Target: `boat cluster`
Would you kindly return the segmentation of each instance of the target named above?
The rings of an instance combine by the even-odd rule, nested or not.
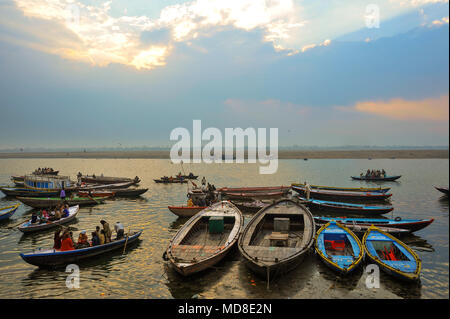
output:
[[[12,187],[0,187],[1,191],[7,196],[14,197],[26,205],[39,210],[33,212],[31,219],[19,225],[18,229],[24,233],[33,233],[61,226],[74,220],[78,214],[80,206],[95,205],[100,204],[109,199],[125,197],[136,197],[146,192],[147,188],[129,187],[137,186],[140,180],[137,176],[133,179],[120,177],[90,176],[78,174],[78,183],[72,182],[69,177],[52,175],[32,174],[19,177],[15,176],[11,178],[16,185]],[[32,253],[20,254],[25,261],[35,266],[54,266],[63,265],[121,248],[136,241],[139,237],[142,231],[129,232],[118,237],[114,240],[108,241],[100,245],[88,245],[73,247],[77,249],[66,250],[56,246],[52,249],[33,251]],[[0,220],[9,218],[15,213],[20,204],[0,209]]]
[[[380,266],[382,270],[398,278],[411,281],[419,280],[421,268],[421,261],[417,254],[397,237],[420,230],[432,223],[434,219],[402,219],[398,217],[394,219],[375,217],[392,211],[390,188],[379,187],[365,188],[348,188],[312,185],[305,183],[288,186],[262,187],[220,188],[214,191],[217,202],[207,207],[190,204],[186,206],[168,206],[169,210],[181,218],[189,218],[171,240],[162,257],[179,273],[186,276],[210,268],[226,256],[233,245],[237,245],[249,269],[269,280],[298,266],[308,252],[314,251],[326,265],[342,275],[350,273],[366,260],[370,260]],[[196,188],[189,191],[189,198],[210,196],[210,192]],[[254,214],[244,228],[243,213]],[[355,217],[339,217],[351,215]]]

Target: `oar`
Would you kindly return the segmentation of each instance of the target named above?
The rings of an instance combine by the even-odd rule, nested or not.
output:
[[[88,193],[88,197],[94,201],[98,204],[99,204],[101,203],[96,200]]]
[[[129,235],[130,231],[130,228],[129,231],[127,234],[127,235],[123,251],[122,255],[126,254],[125,253],[126,248]]]

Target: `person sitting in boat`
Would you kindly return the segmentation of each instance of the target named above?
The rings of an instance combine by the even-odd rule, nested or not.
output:
[[[58,231],[55,231],[54,236],[54,244],[53,248],[56,249],[61,249],[61,242],[62,238],[60,233],[62,232],[60,230],[56,230]]]
[[[117,235],[116,236],[116,240],[122,239],[124,236],[124,226],[120,222],[116,222],[116,224],[114,226],[115,231]]]
[[[206,178],[203,176],[201,183],[202,183],[202,186],[206,186]]]
[[[69,217],[70,214],[68,205],[65,205],[62,215],[63,218]]]
[[[97,237],[99,237],[100,245],[102,245],[106,243],[106,235],[104,230],[102,229],[100,232],[99,236]]]
[[[386,173],[384,169],[382,169],[381,173],[383,178],[387,177],[386,176]]]
[[[105,243],[107,243],[111,242],[112,231],[111,230],[109,225],[110,224],[105,221],[106,220],[102,220],[99,222],[103,225],[103,229],[105,233],[106,238],[105,239]]]
[[[38,220],[38,216],[36,212],[33,212],[31,218],[31,223],[33,224],[37,223]]]
[[[191,198],[190,197],[187,201],[187,207],[193,207],[194,206],[193,202]]]
[[[42,212],[42,218],[46,220],[50,219],[49,218],[49,215],[46,209],[43,209]]]
[[[97,234],[96,232],[92,232],[91,234],[92,238],[91,245],[94,246],[100,245],[100,239]]]
[[[73,242],[71,238],[69,233],[65,232],[67,233],[64,233],[61,243],[61,247],[60,250],[63,251],[67,251],[74,250],[74,247]]]
[[[85,230],[83,230],[79,235],[78,240],[76,246],[77,249],[88,247],[90,246],[88,241],[88,237]]]

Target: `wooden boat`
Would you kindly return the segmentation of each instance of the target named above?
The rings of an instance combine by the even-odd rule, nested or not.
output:
[[[80,178],[81,182],[95,184],[115,184],[119,183],[132,182],[133,184],[137,184],[141,181],[137,176],[133,179],[124,177],[110,177],[99,175],[101,176],[93,175],[92,176],[86,175],[82,175],[84,176],[80,176]]]
[[[377,177],[356,176],[352,176],[350,177],[354,180],[369,181],[394,181],[400,178],[402,176],[400,175],[396,176],[393,176]]]
[[[77,193],[78,197],[88,198],[92,197],[96,197],[100,198],[102,197],[106,197],[110,198],[115,196],[115,192],[103,190],[96,190],[92,191],[80,191]]]
[[[51,221],[47,221],[43,223],[31,223],[31,220],[24,223],[19,226],[18,229],[24,233],[28,233],[35,232],[48,229],[73,221],[76,217],[76,216],[79,211],[79,206],[72,206],[74,207],[69,207],[69,216],[64,218],[60,218],[59,220]]]
[[[236,193],[260,193],[281,192],[286,193],[290,190],[290,186],[277,186],[273,187],[250,187],[232,188],[224,187],[217,190],[217,192],[219,192],[223,194]]]
[[[402,219],[398,217],[394,219],[370,218],[360,218],[324,217],[320,217],[316,216],[315,219],[317,223],[326,223],[332,220],[337,220],[335,221],[343,224],[349,228],[349,225],[362,226],[369,226],[374,225],[378,227],[384,227],[405,229],[411,232],[415,232],[424,228],[431,224],[435,219]]]
[[[36,250],[30,253],[21,253],[20,255],[25,262],[40,267],[52,267],[74,263],[76,264],[84,260],[104,254],[115,250],[122,249],[137,241],[142,232],[143,231],[137,231],[129,234],[125,234],[125,238],[118,240],[113,240],[112,242],[101,245],[67,251],[62,251],[53,249],[41,250],[43,249]]]
[[[299,197],[301,200],[306,202],[308,206],[329,212],[339,213],[358,214],[369,216],[386,214],[390,212],[394,209],[392,205],[368,205],[349,203],[336,202],[311,199],[309,201],[302,197]]]
[[[191,217],[193,216],[202,210],[208,207],[206,206],[190,206],[192,207],[184,206],[168,206],[168,208],[171,212],[180,217]]]
[[[133,182],[121,182],[123,183],[103,184],[83,184],[76,189],[79,191],[98,190],[103,190],[120,189],[124,189],[136,184]]]
[[[330,190],[344,191],[359,192],[380,192],[384,193],[388,192],[391,188],[384,188],[380,187],[376,188],[375,187],[371,188],[367,188],[361,187],[358,188],[354,187],[353,188],[349,187],[338,187],[326,186],[314,185],[310,185],[311,189]],[[294,183],[290,186],[295,186],[304,187],[307,185],[304,183]]]
[[[263,202],[259,200],[253,200],[255,201],[247,202],[238,202],[240,201],[233,202],[234,205],[243,212],[255,213],[262,209],[262,208],[266,207],[270,205],[270,203]]]
[[[444,194],[448,196],[449,194],[449,187],[439,187],[435,186],[436,189]]]
[[[364,249],[358,237],[348,228],[334,221],[331,221],[320,228],[317,232],[315,240],[315,250],[325,264],[332,269],[342,274],[346,274],[352,271],[362,262],[364,255]]]
[[[54,176],[58,175],[59,171],[55,171],[41,172],[40,172],[35,171],[31,173],[34,175],[38,175],[43,176],[47,175]]]
[[[224,258],[236,242],[243,227],[244,219],[240,211],[231,203],[226,201],[222,201],[214,204],[201,211],[188,220],[172,239],[164,255],[174,269],[179,273],[185,276],[196,273],[211,267]]]
[[[61,191],[64,187],[66,193],[75,190],[76,186],[74,182],[70,180],[70,177],[66,176],[59,176],[37,175],[26,175],[24,178],[24,187],[26,188],[45,191]]]
[[[148,188],[134,188],[132,189],[113,189],[114,194],[115,192],[115,197],[137,197],[147,192],[148,190]]]
[[[16,185],[14,186],[20,187],[24,187],[24,176],[11,176],[11,181]]]
[[[279,199],[286,195],[285,194],[284,192],[259,192],[251,193],[253,192],[247,193],[233,193],[229,192],[231,193],[226,193],[225,197],[231,200],[238,200],[259,199]]]
[[[194,175],[191,173],[188,175],[182,175],[180,176],[184,179],[189,179],[196,180],[198,177],[198,175]]]
[[[6,196],[10,196],[14,197],[18,196],[27,197],[54,197],[59,196],[60,192],[61,191],[45,191],[33,189],[26,188],[10,187],[0,187],[0,191],[2,191]]]
[[[98,204],[103,203],[106,198],[105,197],[101,198],[97,197],[89,198],[79,197],[67,198],[63,201],[59,198],[54,197],[52,198],[45,198],[23,197],[17,197],[18,200],[27,205],[34,208],[43,208],[56,207],[59,203],[63,202],[71,206],[77,206],[77,205],[81,206],[94,205]]]
[[[383,271],[398,278],[410,281],[416,281],[419,279],[421,268],[421,261],[415,252],[404,243],[391,235],[382,231],[375,226],[371,226],[364,235],[363,242],[367,256],[374,262],[380,266]]]
[[[0,221],[8,219],[15,213],[17,209],[20,205],[21,204],[16,204],[16,205],[0,208]]]
[[[346,201],[371,201],[386,200],[390,198],[393,194],[389,194],[377,192],[361,192],[339,191],[329,190],[311,189],[310,194],[310,198],[315,199],[324,199],[322,200],[336,199]],[[299,186],[292,186],[292,189],[304,197],[306,197],[306,191],[305,187]]]
[[[185,179],[171,178],[162,178],[160,179],[154,179],[155,182],[158,183],[170,184],[171,183],[186,183],[189,181]]]
[[[246,265],[253,271],[269,281],[273,276],[290,271],[301,263],[313,244],[315,231],[315,223],[313,217],[308,209],[304,206],[289,199],[283,199],[272,204],[260,210],[250,221],[245,228],[239,240],[239,249],[246,261]]]

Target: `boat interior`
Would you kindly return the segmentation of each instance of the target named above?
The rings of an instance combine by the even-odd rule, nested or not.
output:
[[[223,249],[224,248],[235,225],[236,220],[234,216],[213,216],[209,215],[201,218],[192,226],[178,245],[173,245],[172,250],[172,255],[176,257],[176,259],[181,260],[195,261],[197,259],[202,259],[212,255],[219,249]]]
[[[389,241],[371,241],[371,243],[376,251],[378,256],[381,260],[398,261],[407,261],[409,260],[407,256],[401,252],[401,251],[393,242]]]
[[[324,233],[324,240],[325,250],[328,256],[353,256],[353,248],[346,234],[340,233]]]

